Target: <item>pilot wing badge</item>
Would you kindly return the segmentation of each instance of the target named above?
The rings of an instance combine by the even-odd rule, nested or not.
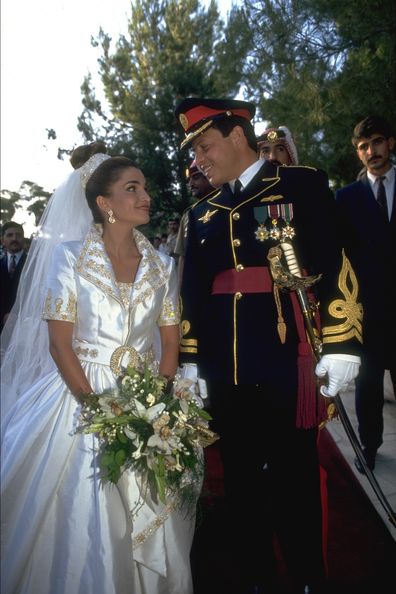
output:
[[[204,223],[208,223],[211,219],[214,214],[219,210],[217,209],[211,211],[210,210],[206,210],[208,211],[201,217],[198,220]]]

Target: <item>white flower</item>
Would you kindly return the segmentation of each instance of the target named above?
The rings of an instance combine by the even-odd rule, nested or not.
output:
[[[147,443],[147,447],[157,448],[166,454],[170,454],[173,450],[178,448],[180,441],[178,437],[174,434],[168,424],[170,419],[168,413],[164,413],[157,421],[153,423],[154,433],[149,439]]]
[[[144,443],[145,442],[142,441],[138,442],[138,447],[136,451],[132,453],[132,458],[136,460],[140,458],[142,455],[142,451],[141,451],[144,444]]]
[[[172,453],[172,449],[170,445],[167,440],[162,440],[159,434],[156,433],[150,437],[147,443],[147,447],[153,448],[157,448],[166,454],[170,454]]]
[[[179,453],[176,453],[176,461],[175,470],[176,470],[180,472],[184,469],[183,468],[180,463],[180,458]]]
[[[113,395],[106,394],[98,398],[98,401],[100,405],[101,409],[104,414],[106,418],[110,418],[121,415],[125,411],[124,403],[117,400]]]
[[[151,406],[154,404],[155,404],[156,400],[155,396],[153,394],[149,393],[146,398],[146,401],[150,407]]]
[[[139,441],[139,437],[137,433],[127,425],[127,426],[124,427],[124,432],[127,437],[137,446]]]
[[[157,448],[166,454],[170,454],[176,449],[178,449],[180,441],[176,436],[171,433],[168,435],[164,434],[163,428],[159,433],[154,433],[149,439],[147,443],[147,447],[153,448]]]
[[[155,432],[160,432],[162,427],[163,427],[169,424],[170,418],[168,412],[165,412],[155,420],[152,424]]]
[[[124,387],[125,386],[128,384],[134,383],[133,382],[133,380],[129,375],[125,375],[121,381],[121,383]]]
[[[188,419],[188,415],[184,412],[183,411],[179,411],[177,412],[173,412],[173,414],[176,418],[179,425],[183,426],[187,423]],[[188,409],[187,412],[188,414]]]
[[[177,381],[174,386],[174,395],[181,400],[190,400],[192,396],[196,390],[196,383],[189,379],[185,378]]]
[[[135,414],[140,418],[144,419],[146,422],[151,423],[157,417],[162,413],[166,406],[165,403],[159,403],[153,406],[146,408],[138,399],[134,399],[135,410]]]
[[[186,418],[186,421],[189,411],[189,403],[185,400],[180,400],[180,407]],[[179,414],[181,414],[180,412]]]
[[[167,470],[174,471],[182,472],[183,471],[183,467],[180,463],[180,456],[178,452],[177,452],[175,457],[173,456],[166,456],[165,461],[165,466]]]

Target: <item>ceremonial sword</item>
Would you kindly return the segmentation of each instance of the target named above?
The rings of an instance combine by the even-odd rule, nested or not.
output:
[[[307,289],[321,279],[321,275],[303,277],[292,244],[287,241],[283,241],[277,246],[270,249],[267,257],[269,261],[271,273],[274,281],[279,287],[295,291],[299,302],[308,336],[316,361],[321,357],[322,344],[315,326],[313,315],[313,309],[307,295]],[[345,408],[339,393],[332,397],[327,397],[329,401],[333,401],[339,418],[352,447],[361,465],[368,480],[391,523],[396,527],[396,515],[381,488],[374,474],[367,464],[363,451]],[[282,261],[282,255],[284,255],[288,268],[286,271]]]

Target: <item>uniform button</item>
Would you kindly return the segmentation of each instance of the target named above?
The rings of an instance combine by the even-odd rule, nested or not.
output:
[[[239,273],[239,271],[243,271],[244,270],[244,266],[242,264],[238,264],[236,267],[236,269]]]
[[[241,292],[237,292],[236,294],[235,292],[235,296],[236,300],[240,300],[242,298],[242,294]]]
[[[240,218],[240,214],[238,212],[234,212],[232,216],[233,220],[239,220]]]
[[[233,246],[238,247],[241,245],[241,241],[238,239],[234,239],[233,242]]]

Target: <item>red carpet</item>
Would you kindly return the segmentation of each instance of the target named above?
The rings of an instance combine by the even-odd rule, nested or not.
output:
[[[319,449],[321,464],[327,473],[328,506],[329,520],[328,549],[329,581],[335,594],[390,594],[395,592],[396,544],[385,525],[337,447],[327,430],[323,430],[319,443]]]
[[[395,593],[396,544],[377,512],[338,449],[329,433],[324,429],[321,433],[319,443],[320,462],[327,475],[328,511],[328,587],[325,594],[391,594]],[[223,515],[222,502],[223,494],[221,461],[215,444],[205,451],[207,466],[206,475],[197,528],[191,556],[194,578],[195,594],[227,594],[224,584],[225,574],[232,580],[232,564],[238,561],[226,559],[222,550],[220,533],[222,529]],[[289,594],[287,578],[282,576],[283,566],[279,558],[279,580],[284,582],[284,594]],[[216,586],[216,577],[222,576],[219,582],[223,586]],[[235,543],[235,549],[241,544]]]

